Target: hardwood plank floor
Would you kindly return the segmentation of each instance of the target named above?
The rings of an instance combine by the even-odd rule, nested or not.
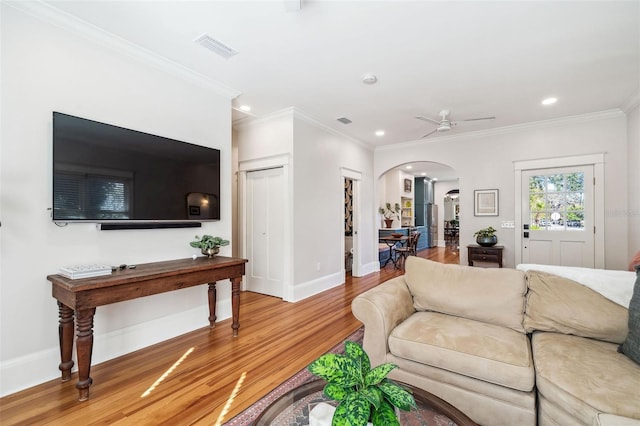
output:
[[[391,264],[379,272],[358,279],[348,276],[345,284],[296,303],[288,303],[276,298],[249,292],[241,293],[240,332],[236,339],[231,336],[230,319],[219,322],[214,330],[206,327],[94,366],[90,374],[94,380],[89,402],[77,402],[76,373],[68,383],[54,380],[0,399],[0,424],[5,425],[208,425],[223,424],[320,356],[362,325],[351,313],[350,303],[357,295],[391,278],[403,274]],[[458,252],[447,247],[419,251],[418,256],[444,263],[459,263]]]

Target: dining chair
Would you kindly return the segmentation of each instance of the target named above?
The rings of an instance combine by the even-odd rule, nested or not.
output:
[[[417,252],[417,244],[420,236],[420,232],[414,232],[409,235],[409,238],[406,246],[400,247],[395,248],[394,251],[398,257],[398,269],[401,263],[403,266],[407,256],[416,256]]]

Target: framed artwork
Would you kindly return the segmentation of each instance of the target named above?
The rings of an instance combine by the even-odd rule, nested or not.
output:
[[[474,216],[498,216],[498,189],[491,189],[487,190],[474,190]]]
[[[404,179],[404,192],[406,192],[410,193],[412,190],[412,180],[410,179]]]

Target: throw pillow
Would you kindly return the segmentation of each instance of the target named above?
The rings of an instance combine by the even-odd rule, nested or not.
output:
[[[628,325],[629,331],[626,340],[620,347],[620,351],[628,357],[640,365],[640,265],[636,265],[636,272],[637,276],[631,301],[629,307],[629,320]]]

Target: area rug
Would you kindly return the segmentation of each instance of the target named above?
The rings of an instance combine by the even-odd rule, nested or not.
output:
[[[313,375],[305,368],[304,368],[270,392],[264,397],[236,416],[224,424],[228,426],[250,426],[265,408],[275,401],[285,393],[303,384],[318,379]],[[331,349],[329,353],[344,353],[344,341],[348,340],[357,342],[362,344],[365,329],[361,327]]]

